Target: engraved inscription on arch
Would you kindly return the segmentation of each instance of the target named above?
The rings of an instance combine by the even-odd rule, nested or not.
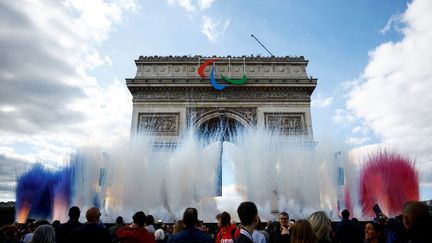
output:
[[[138,120],[137,133],[148,133],[160,136],[179,136],[180,113],[138,113]]]

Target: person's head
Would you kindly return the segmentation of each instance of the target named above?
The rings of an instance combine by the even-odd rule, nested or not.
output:
[[[227,226],[231,224],[231,218],[230,214],[224,211],[225,212],[222,212],[220,216],[221,226],[224,227],[222,226]]]
[[[139,226],[139,227],[143,227],[145,224],[146,220],[146,216],[144,212],[142,211],[138,211],[140,212],[136,212],[133,216],[133,223]]]
[[[54,220],[51,225],[55,228],[59,226],[61,224],[59,220]]]
[[[201,228],[202,224],[203,226],[203,221],[199,220],[198,221],[195,225],[196,226],[194,227]]]
[[[315,235],[311,225],[308,220],[298,220],[294,225],[292,231],[291,230],[290,242],[293,243],[317,243],[318,241]]]
[[[345,210],[342,211],[341,216],[342,214],[342,219],[348,220],[350,216],[350,215],[349,211],[345,209]]]
[[[258,211],[256,205],[252,202],[242,202],[239,206],[237,210],[238,215],[243,226],[251,226],[256,227],[256,225],[258,221]]]
[[[382,226],[375,222],[369,222],[371,223],[367,223],[365,227],[365,238],[367,241],[368,242],[385,242],[384,237],[385,237],[383,228],[382,227]]]
[[[36,228],[34,223],[28,223],[26,227],[28,232],[33,232],[35,229]]]
[[[256,230],[264,230],[264,226],[262,222],[261,221],[260,217],[258,217],[258,222],[257,223]]]
[[[222,226],[221,219],[221,215],[223,214],[219,213],[221,214],[217,214],[216,217],[216,221],[219,228],[223,227]]]
[[[174,226],[173,229],[173,234],[175,234],[181,232],[185,227],[184,222],[183,224],[183,220],[179,220],[177,221],[176,221]]]
[[[295,223],[295,220],[294,219],[290,219],[288,223],[288,226],[291,230],[294,225]]]
[[[50,225],[45,224],[45,225],[38,226],[34,232],[31,241],[31,243],[55,243],[56,241],[56,237],[54,228]]]
[[[72,206],[69,210],[68,217],[69,215],[70,220],[74,221],[78,221],[80,216],[80,211],[79,207],[76,206]]]
[[[320,211],[313,213],[308,219],[308,220],[311,225],[317,239],[319,240],[323,239],[330,240],[331,225],[330,221],[325,212],[321,211]]]
[[[279,222],[281,226],[287,227],[288,225],[289,218],[289,214],[286,212],[281,212],[279,215]]]
[[[186,227],[193,227],[197,224],[198,220],[198,213],[196,208],[188,208],[184,211],[183,218],[183,222]]]
[[[160,228],[161,229],[159,229],[154,232],[155,240],[158,241],[164,240],[165,236],[165,234],[164,230]]]
[[[154,225],[155,223],[154,217],[151,215],[147,215],[145,218],[145,222],[147,226]]]
[[[122,216],[118,216],[116,219],[116,224],[121,225],[124,223],[124,220]]]
[[[203,224],[202,223],[201,230],[201,231],[205,233],[209,233],[209,229],[207,225]]]
[[[274,227],[274,222],[270,220],[267,222],[267,224],[265,229],[268,233],[272,231],[273,231]]]
[[[86,218],[88,223],[99,223],[101,214],[99,208],[96,207],[92,207],[88,209],[86,213]]]
[[[407,231],[413,231],[418,229],[427,224],[428,214],[428,209],[426,205],[420,202],[416,201],[410,201],[406,203],[405,202],[403,213],[403,223]]]

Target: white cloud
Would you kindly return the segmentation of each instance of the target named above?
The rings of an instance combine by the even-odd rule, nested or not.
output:
[[[95,50],[94,50],[89,53],[88,54],[85,59],[86,67],[88,69],[92,69],[105,63],[105,60],[101,58],[99,52],[98,52]]]
[[[345,141],[346,144],[349,144],[359,146],[364,144],[368,142],[369,140],[370,142],[370,138],[368,137],[348,137]]]
[[[201,22],[200,29],[203,34],[212,42],[216,42],[219,38],[223,37],[230,23],[230,19],[225,20],[212,18],[206,15],[203,16],[202,15],[203,11],[211,8],[215,1],[216,0],[167,0],[168,4],[172,6],[176,6],[177,5],[189,12],[189,17],[193,18],[202,16]]]
[[[135,0],[113,0],[115,1],[97,0],[88,1],[84,0],[65,0],[64,4],[68,9],[70,13],[78,15],[70,23],[80,27],[76,34],[85,39],[100,42],[107,38],[114,24],[121,22],[123,16],[125,11],[135,11],[139,8]],[[62,21],[68,20],[65,17]]]
[[[0,2],[0,50],[2,54],[0,58],[0,80],[2,84],[0,91],[0,155],[9,161],[41,161],[61,165],[65,156],[81,145],[96,144],[103,146],[109,146],[116,139],[129,133],[130,116],[131,112],[130,95],[124,84],[112,78],[112,82],[106,86],[102,86],[97,79],[88,73],[91,69],[104,64],[111,65],[111,59],[101,54],[97,48],[122,20],[122,16],[128,11],[135,11],[138,5],[132,0],[104,1],[100,0],[90,1],[29,1],[24,4],[14,1]]]
[[[216,42],[219,38],[223,37],[230,23],[230,20],[224,20],[226,21],[220,20],[216,20],[208,16],[203,16],[202,21],[201,28],[201,32],[207,37],[209,41],[214,42]]]
[[[187,11],[189,12],[193,12],[199,8],[201,10],[203,10],[211,8],[215,0],[167,0],[168,4],[174,6],[174,5],[178,5],[183,8]]]
[[[330,106],[332,103],[333,105],[333,97],[323,98],[319,96],[315,97],[317,98],[312,98],[311,105],[311,106],[318,107],[322,108]]]
[[[0,106],[0,112],[2,112],[6,113],[15,111],[15,108],[12,106],[6,105],[8,106]]]
[[[336,91],[343,93],[352,89],[353,88],[357,87],[361,82],[361,80],[357,79],[353,79],[355,80],[351,80],[345,81],[341,83],[336,87]]]
[[[192,0],[168,0],[168,4],[173,5],[177,4],[189,12],[192,12],[196,10],[196,6],[192,3]]]
[[[346,104],[349,112],[362,119],[375,134],[382,138],[384,144],[393,144],[401,151],[416,156],[419,167],[424,163],[430,163],[432,159],[431,153],[432,149],[432,114],[431,110],[432,98],[431,92],[432,88],[432,34],[432,14],[432,2],[427,0],[416,0],[409,4],[405,13],[401,15],[400,20],[404,25],[401,31],[403,37],[400,41],[383,43],[370,52],[369,62],[360,78],[361,82],[350,92]]]
[[[111,66],[112,66],[112,61],[110,57],[109,56],[105,56],[104,59],[104,60],[106,64],[106,65]]]
[[[400,14],[395,14],[391,16],[384,27],[379,31],[381,34],[385,34],[391,30],[392,28],[399,32],[400,31],[403,29],[399,26],[401,23],[401,21],[403,16]]]
[[[211,8],[211,7],[215,0],[199,0],[199,5],[201,10],[207,9]]]
[[[340,109],[336,109],[335,113],[332,117],[333,121],[337,123],[344,123],[346,124],[351,123],[355,121],[355,116],[354,116],[349,112],[346,110],[342,109],[338,108]]]
[[[15,196],[13,192],[15,191],[15,179],[17,175],[27,170],[32,164],[24,160],[14,158],[10,158],[1,154],[0,155],[0,201],[14,201]]]
[[[354,127],[352,130],[353,135],[354,134],[358,133],[364,135],[365,135],[369,132],[369,128],[364,124],[363,125]]]

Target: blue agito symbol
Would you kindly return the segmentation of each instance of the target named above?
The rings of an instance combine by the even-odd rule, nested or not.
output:
[[[220,84],[216,81],[214,71],[214,66],[213,66],[210,73],[210,80],[212,85],[214,89],[220,91],[224,89],[228,86],[230,85],[226,84]],[[241,79],[232,79],[220,74],[220,78],[224,80],[228,83],[236,85],[241,85],[247,82],[247,78],[244,72],[243,75]],[[206,76],[204,72],[205,67],[213,63],[218,60],[220,60],[217,58],[213,58],[215,59],[210,59],[203,63],[198,69],[198,73],[202,78],[206,78]]]

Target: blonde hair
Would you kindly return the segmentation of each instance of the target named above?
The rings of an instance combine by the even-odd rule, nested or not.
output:
[[[320,240],[323,239],[330,240],[331,225],[330,221],[325,212],[321,211],[319,211],[314,213],[310,216],[308,220],[311,225],[316,237]]]
[[[183,224],[183,220],[179,220],[175,222],[173,229],[173,234],[175,234],[181,232],[185,227],[184,222]]]
[[[312,229],[312,227],[310,223],[306,220],[299,220],[294,224],[293,229],[290,238],[290,243],[318,243],[318,241]]]

